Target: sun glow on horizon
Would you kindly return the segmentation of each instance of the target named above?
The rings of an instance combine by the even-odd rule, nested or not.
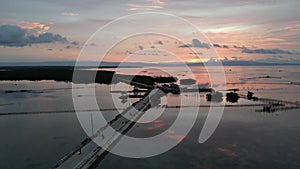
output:
[[[202,59],[198,58],[192,58],[194,59],[190,59],[186,62],[193,63],[202,62]]]

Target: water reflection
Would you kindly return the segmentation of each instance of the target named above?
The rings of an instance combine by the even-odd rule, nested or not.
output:
[[[148,168],[247,168],[279,168],[300,168],[299,158],[300,154],[299,137],[300,127],[299,120],[300,116],[298,109],[293,109],[290,104],[284,103],[285,108],[289,107],[292,109],[279,109],[280,116],[270,115],[262,115],[263,106],[266,102],[257,98],[273,98],[296,103],[300,95],[299,84],[298,86],[300,67],[288,66],[276,67],[276,73],[273,67],[226,67],[228,88],[239,88],[238,94],[246,96],[227,102],[223,95],[231,91],[223,91],[222,102],[226,102],[225,112],[220,125],[212,137],[205,144],[199,144],[197,140],[207,114],[210,103],[206,101],[206,92],[200,95],[201,106],[196,124],[188,136],[184,138],[176,131],[167,130],[178,114],[176,107],[180,104],[180,99],[193,99],[193,94],[188,92],[176,96],[171,94],[166,95],[168,105],[162,101],[156,108],[163,108],[166,113],[153,122],[144,124],[136,124],[128,134],[130,136],[146,137],[158,134],[163,131],[167,131],[165,138],[183,140],[179,145],[170,151],[159,156],[145,159],[131,159],[123,158],[110,154],[101,162],[98,168]],[[48,168],[52,166],[62,157],[87,137],[77,121],[76,114],[68,113],[54,113],[35,115],[0,116],[0,132],[3,137],[0,147],[0,167],[13,169],[22,168]],[[0,113],[29,112],[43,111],[54,112],[65,110],[73,110],[71,90],[71,84],[48,81],[35,82],[22,81],[18,82],[0,82]],[[103,108],[110,109],[115,108],[111,100],[110,86],[97,84],[96,89],[97,97],[106,102],[99,103]],[[204,68],[192,68],[196,78],[196,85],[202,84],[206,87],[211,87],[208,77]],[[117,111],[112,110],[104,112],[106,119],[113,119]],[[275,109],[282,108],[282,103],[272,102]],[[252,105],[249,107],[230,107],[230,105]],[[125,104],[129,104],[130,100],[135,98],[128,98]],[[184,75],[183,79],[188,79],[190,75]],[[148,71],[144,74],[149,74],[154,72]],[[91,97],[86,95],[76,97]],[[175,73],[176,69],[170,67]],[[249,95],[248,91],[254,93]],[[265,106],[265,110],[270,109]],[[187,117],[190,112],[186,112]]]

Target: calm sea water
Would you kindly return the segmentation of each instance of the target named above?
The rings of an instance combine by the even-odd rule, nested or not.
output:
[[[213,169],[242,168],[300,168],[300,135],[299,110],[293,110],[277,112],[273,114],[258,112],[254,111],[262,107],[226,107],[221,122],[213,136],[205,143],[199,144],[197,140],[207,115],[208,108],[200,108],[196,123],[186,138],[177,146],[171,150],[159,156],[143,159],[129,159],[110,154],[102,161],[98,168],[145,168],[209,168]],[[34,112],[45,111],[53,113],[43,114],[0,116],[0,132],[1,136],[0,153],[0,168],[8,168],[12,169],[25,168],[31,169],[38,168],[49,168],[84,139],[86,135],[82,129],[73,110],[72,93],[72,83],[66,83],[50,81],[31,82],[27,81],[20,81],[16,82],[6,81],[0,83],[0,113]],[[300,86],[295,84],[300,81],[300,66],[253,67],[247,66],[243,67],[235,66],[233,67],[224,67],[228,84],[226,88],[240,88],[239,93],[245,93],[249,90],[254,92],[256,96],[292,101],[300,100]],[[155,135],[168,129],[176,117],[177,109],[167,109],[164,116],[154,122],[136,126],[132,128],[128,135],[144,136]],[[109,91],[112,86],[104,85],[96,85],[97,97],[104,109],[114,108]],[[205,86],[210,81],[204,67],[191,67],[198,84]],[[193,99],[193,94],[183,94],[177,96],[168,95],[168,104],[173,105],[177,104],[178,99]],[[164,69],[177,75],[179,79],[184,79],[192,76],[179,71],[173,67],[168,67]],[[158,70],[148,69],[141,74],[160,75]],[[113,118],[112,114],[116,114],[115,110],[103,112],[107,118]],[[4,93],[8,90],[29,90],[26,92]],[[203,93],[201,99],[204,105],[207,104]],[[248,104],[249,102],[241,100],[238,104]],[[119,84],[120,89],[125,89],[124,84]],[[124,107],[129,105],[130,101],[124,103]],[[91,97],[87,95],[77,97]],[[189,117],[189,112],[185,113]]]

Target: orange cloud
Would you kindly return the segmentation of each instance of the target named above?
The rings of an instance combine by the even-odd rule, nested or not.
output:
[[[237,153],[229,149],[223,148],[218,148],[217,151],[230,157],[236,157],[237,155]]]
[[[147,130],[152,130],[159,129],[165,126],[165,125],[161,123],[159,124],[154,124],[153,126],[147,127]]]
[[[157,123],[163,123],[163,120],[155,120],[152,122]]]
[[[178,141],[179,142],[181,142],[184,138],[184,136],[180,135],[167,135],[167,137]]]
[[[129,8],[130,7],[132,8],[127,9],[132,11],[139,10],[148,10],[159,9],[163,8],[163,6],[155,5],[149,5],[151,6],[146,5],[142,5],[132,4],[128,4]]]
[[[149,0],[147,1],[151,2],[155,4],[164,5],[166,3],[161,0]]]
[[[231,147],[237,147],[237,144],[227,144]]]
[[[168,138],[176,140],[180,142],[184,139],[185,136],[176,134],[177,133],[173,130],[166,130],[166,135]]]
[[[49,26],[46,25],[38,22],[22,22],[17,26],[19,26],[25,29],[32,29],[39,28],[45,30],[49,30]]]
[[[299,31],[300,29],[300,24],[293,24],[295,25],[291,25],[284,28],[285,30],[294,31]]]
[[[37,29],[45,31],[49,30],[50,27],[47,25],[42,23],[36,22],[28,22],[23,21],[19,22],[14,22],[12,23],[24,29]]]
[[[62,14],[62,15],[67,16],[75,17],[80,15],[79,14],[70,12],[65,12],[63,13]]]
[[[163,122],[165,121],[161,120],[154,120],[153,123],[155,123],[153,126],[147,127],[147,130],[152,130],[159,129],[165,126],[165,124]]]
[[[33,22],[19,21],[15,21],[9,20],[11,21],[1,22],[0,23],[0,24],[9,25],[15,25],[23,29],[32,30],[36,31],[38,33],[44,33],[50,29],[50,28],[49,24],[45,24],[37,22]]]

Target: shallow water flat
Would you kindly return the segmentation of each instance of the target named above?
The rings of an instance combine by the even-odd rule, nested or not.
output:
[[[99,168],[154,168],[243,168],[299,168],[300,144],[299,110],[280,111],[275,113],[268,113],[256,112],[257,109],[262,109],[261,102],[254,102],[241,98],[238,103],[228,103],[224,96],[222,104],[231,105],[235,107],[226,107],[220,124],[213,136],[205,143],[199,144],[197,140],[207,115],[208,107],[211,103],[206,101],[204,92],[200,97],[200,109],[197,120],[192,130],[186,138],[176,135],[176,130],[165,137],[169,139],[184,139],[179,145],[166,153],[159,156],[145,159],[133,159],[123,158],[110,154],[99,164]],[[72,84],[68,83],[49,81],[40,81],[36,82],[26,81],[1,81],[0,86],[0,113],[37,112],[45,112],[41,114],[36,114],[5,116],[0,116],[0,132],[2,139],[0,146],[0,168],[9,168],[13,169],[22,168],[49,168],[87,137],[80,125],[74,111],[72,95]],[[266,67],[224,67],[228,84],[226,88],[240,88],[239,94],[245,94],[251,90],[257,97],[278,99],[295,102],[300,100],[300,92],[298,83],[300,78],[300,68],[294,66]],[[193,100],[196,96],[192,93],[182,93],[178,95],[167,95],[155,109],[161,109],[165,111],[164,115],[150,123],[140,124],[135,125],[127,134],[131,136],[143,137],[156,135],[167,130],[178,114],[178,109],[171,106],[179,106],[181,100]],[[102,112],[109,121],[118,114],[118,110],[109,110],[116,108],[122,110],[137,100],[132,99],[125,102],[121,102],[115,107],[110,90],[117,88],[124,91],[129,89],[124,83],[116,86],[102,85],[96,85],[96,95],[99,106],[107,111]],[[203,85],[209,83],[209,78],[204,68],[192,67],[197,83]],[[73,97],[91,98],[88,94]],[[115,98],[121,97],[123,93],[114,93]],[[93,114],[93,110],[87,110],[83,113]],[[190,77],[190,75],[183,75],[182,79]],[[94,85],[84,85],[85,89]],[[252,105],[248,107],[240,107],[240,105]],[[175,70],[174,74],[181,74]],[[188,111],[185,116],[190,116]],[[81,90],[79,87],[73,90]],[[166,104],[170,108],[164,108]],[[144,73],[154,73],[149,71]],[[226,91],[222,91],[225,95]]]

